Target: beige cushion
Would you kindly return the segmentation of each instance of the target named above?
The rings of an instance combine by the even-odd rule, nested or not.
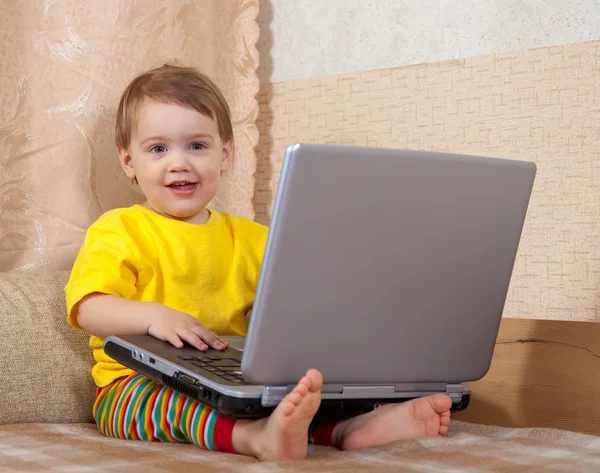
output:
[[[123,441],[103,437],[94,425],[20,425],[0,427],[0,469],[3,473],[57,471],[96,473],[184,473],[191,472],[214,473],[261,472],[305,472],[354,473],[454,472],[518,473],[597,472],[600,455],[600,443],[597,437],[549,429],[506,429],[460,423],[453,423],[448,437],[399,442],[353,452],[340,452],[328,447],[309,446],[310,459],[258,464],[257,460],[248,457],[206,451],[189,444],[150,443],[138,441]]]
[[[68,278],[68,272],[52,272],[54,273],[0,274],[0,424],[31,422],[92,422],[91,410],[95,393],[95,387],[90,373],[93,361],[86,334],[67,325],[65,301],[63,288]]]

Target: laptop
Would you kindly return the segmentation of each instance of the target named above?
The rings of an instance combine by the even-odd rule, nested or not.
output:
[[[320,369],[324,378],[321,410],[341,415],[352,415],[372,409],[383,403],[398,402],[439,392],[450,395],[454,411],[466,408],[472,391],[463,383],[482,378],[489,369],[536,172],[535,163],[514,160],[420,151],[314,144],[295,144],[287,148],[247,337],[225,337],[231,343],[226,351],[200,352],[189,346],[179,349],[147,335],[108,337],[104,343],[105,352],[117,361],[223,413],[239,417],[258,417],[268,415],[310,367]]]

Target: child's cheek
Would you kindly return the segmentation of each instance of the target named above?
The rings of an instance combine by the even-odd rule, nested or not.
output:
[[[211,168],[206,170],[205,175],[205,179],[212,181],[218,178],[221,174],[220,169],[215,168],[211,167]]]

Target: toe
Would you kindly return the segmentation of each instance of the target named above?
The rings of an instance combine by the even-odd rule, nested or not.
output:
[[[306,385],[308,384],[301,382],[304,380],[301,380],[298,385],[294,388],[292,392],[298,394],[302,397],[304,397],[309,391],[309,386]]]
[[[294,391],[288,395],[286,401],[294,405],[295,406],[299,405],[302,400],[304,396],[300,393],[296,391]]]
[[[281,403],[281,409],[284,416],[284,417],[288,417],[292,415],[296,409],[296,405],[292,402],[291,402],[287,399]]]
[[[448,432],[448,430],[449,430],[447,426],[440,426],[440,434],[441,436],[445,436]]]
[[[319,370],[313,369],[309,369],[305,376],[309,381],[310,383],[308,387],[311,392],[315,392],[321,389],[323,385],[323,379],[322,375]]]
[[[432,403],[435,411],[440,414],[444,413],[445,411],[449,411],[452,405],[452,401],[450,397],[444,394],[436,394],[432,396]]]

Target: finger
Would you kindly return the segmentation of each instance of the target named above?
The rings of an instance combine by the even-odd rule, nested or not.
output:
[[[190,329],[178,329],[177,333],[181,339],[185,340],[188,343],[193,346],[197,349],[201,351],[205,351],[209,348],[196,333]]]
[[[168,331],[164,336],[163,340],[168,342],[170,343],[177,348],[181,348],[183,347],[183,343],[177,333],[173,331]]]
[[[197,326],[192,328],[192,331],[200,338],[209,346],[215,349],[220,350],[224,350],[227,346],[227,344],[221,340],[216,334],[207,328],[203,326]]]
[[[215,338],[216,336],[217,341],[220,341],[224,346],[225,348],[230,345],[229,344],[226,340],[224,340],[218,336],[218,334],[212,331],[211,330],[211,335],[212,333]]]

